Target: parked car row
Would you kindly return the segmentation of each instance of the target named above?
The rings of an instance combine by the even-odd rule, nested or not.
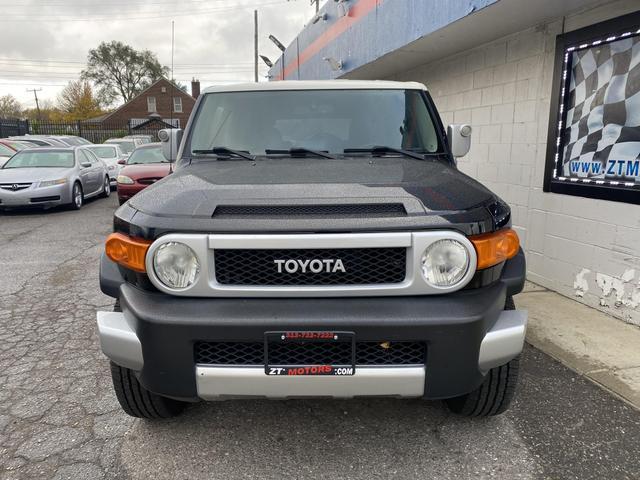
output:
[[[30,142],[13,140],[9,139],[0,139],[0,168],[5,164],[7,160],[17,152],[26,148],[36,147],[36,144]]]
[[[75,209],[80,209],[86,199],[99,195],[108,197],[112,191],[106,163],[101,160],[87,147],[67,147],[49,146],[21,150],[11,157],[0,170],[0,208],[38,206],[47,208],[59,205],[65,205]]]
[[[75,209],[81,209],[85,199],[100,195],[108,197],[113,188],[117,188],[119,201],[121,205],[138,192],[169,174],[172,169],[162,153],[161,143],[152,143],[152,135],[131,135],[121,138],[111,138],[102,144],[94,144],[83,138],[70,135],[23,135],[0,140],[0,209],[16,207],[35,206],[47,208],[59,205],[67,205]]]
[[[0,140],[0,209],[33,206],[48,208],[59,205],[66,205],[75,209],[81,208],[85,199],[100,195],[108,197],[113,187],[117,188],[120,205],[143,189],[172,172],[162,152],[161,143],[151,143],[154,137],[139,135],[108,139],[104,144],[93,144],[80,137],[66,136],[27,135]]]

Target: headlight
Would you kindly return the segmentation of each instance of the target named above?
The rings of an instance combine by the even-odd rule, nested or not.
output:
[[[114,165],[108,165],[108,170],[115,170],[116,168],[116,166]]]
[[[469,267],[469,254],[467,249],[463,244],[456,240],[448,239],[444,239],[435,242],[426,249],[421,260],[421,267],[424,278],[430,284],[437,287],[450,287],[460,282],[467,272]]]
[[[184,244],[176,242],[168,242],[159,247],[154,253],[153,262],[154,271],[160,281],[169,288],[176,289],[184,289],[189,287],[195,283],[199,274],[200,266],[198,259],[195,253],[191,248]]]
[[[123,175],[118,175],[117,179],[117,183],[122,184],[127,184],[127,185],[136,183],[134,181],[134,180],[127,176]]]
[[[65,178],[61,178],[61,179],[45,181],[41,181],[39,184],[39,187],[46,187],[65,184],[67,183],[67,179]]]

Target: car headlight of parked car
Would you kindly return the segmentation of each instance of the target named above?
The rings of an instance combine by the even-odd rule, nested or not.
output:
[[[62,178],[60,179],[44,181],[39,182],[38,186],[41,188],[46,187],[58,185],[62,185],[67,183],[67,178]]]
[[[421,260],[421,267],[423,276],[427,282],[433,286],[445,288],[452,287],[461,281],[465,276],[468,270],[470,262],[469,253],[467,249],[461,242],[451,239],[442,239],[431,244],[425,251]]]
[[[127,176],[123,175],[118,175],[117,179],[117,183],[122,184],[130,185],[135,183],[134,180]]]
[[[162,245],[154,251],[153,262],[153,268],[158,279],[169,288],[174,289],[184,289],[193,285],[197,280],[200,270],[200,264],[197,256],[193,250],[188,246],[182,243],[176,242],[169,242]]]
[[[116,169],[116,165],[108,165],[108,170],[114,170]]]

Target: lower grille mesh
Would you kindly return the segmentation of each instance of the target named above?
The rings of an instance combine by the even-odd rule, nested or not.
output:
[[[343,342],[321,342],[293,343],[273,343],[269,345],[269,364],[274,365],[351,365],[351,344]],[[356,365],[416,365],[425,363],[426,345],[422,342],[356,342]],[[195,346],[195,363],[200,364],[248,366],[249,365],[264,365],[264,342],[197,342]]]

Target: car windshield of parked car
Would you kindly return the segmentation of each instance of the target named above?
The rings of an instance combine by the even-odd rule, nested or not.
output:
[[[55,139],[72,146],[77,146],[84,145],[84,144],[79,138],[73,137],[66,137],[59,139]]]
[[[17,142],[13,142],[7,141],[6,144],[10,146],[13,149],[17,151],[24,150],[22,149],[30,148],[36,144],[28,144]]]
[[[11,156],[16,152],[7,146],[3,144],[0,144],[0,156]]]
[[[27,141],[30,143],[34,145],[41,146],[50,146],[50,144],[45,141],[31,138],[25,139],[27,138],[22,138],[22,140]]]
[[[268,150],[288,150],[294,148],[301,148],[340,154],[346,149],[363,149],[380,146],[426,153],[437,153],[440,148],[434,122],[422,92],[418,90],[386,89],[363,89],[359,90],[304,90],[213,93],[206,95],[197,117],[193,122],[194,128],[190,141],[190,152],[209,150],[216,147],[224,147],[260,155],[266,154]]]
[[[116,152],[116,148],[104,146],[96,146],[94,147],[88,147],[92,152],[96,154],[99,158],[104,159],[113,159],[117,157]]]
[[[107,143],[115,144],[119,145],[122,150],[125,154],[130,154],[135,150],[136,146],[134,142],[130,141],[123,140],[121,141],[110,141]]]
[[[168,162],[159,146],[154,148],[140,148],[135,150],[132,154],[127,161],[127,165],[138,164],[166,163]]]
[[[15,154],[3,167],[4,169],[19,168],[57,167],[60,168],[71,168],[75,164],[73,151],[23,151]]]

